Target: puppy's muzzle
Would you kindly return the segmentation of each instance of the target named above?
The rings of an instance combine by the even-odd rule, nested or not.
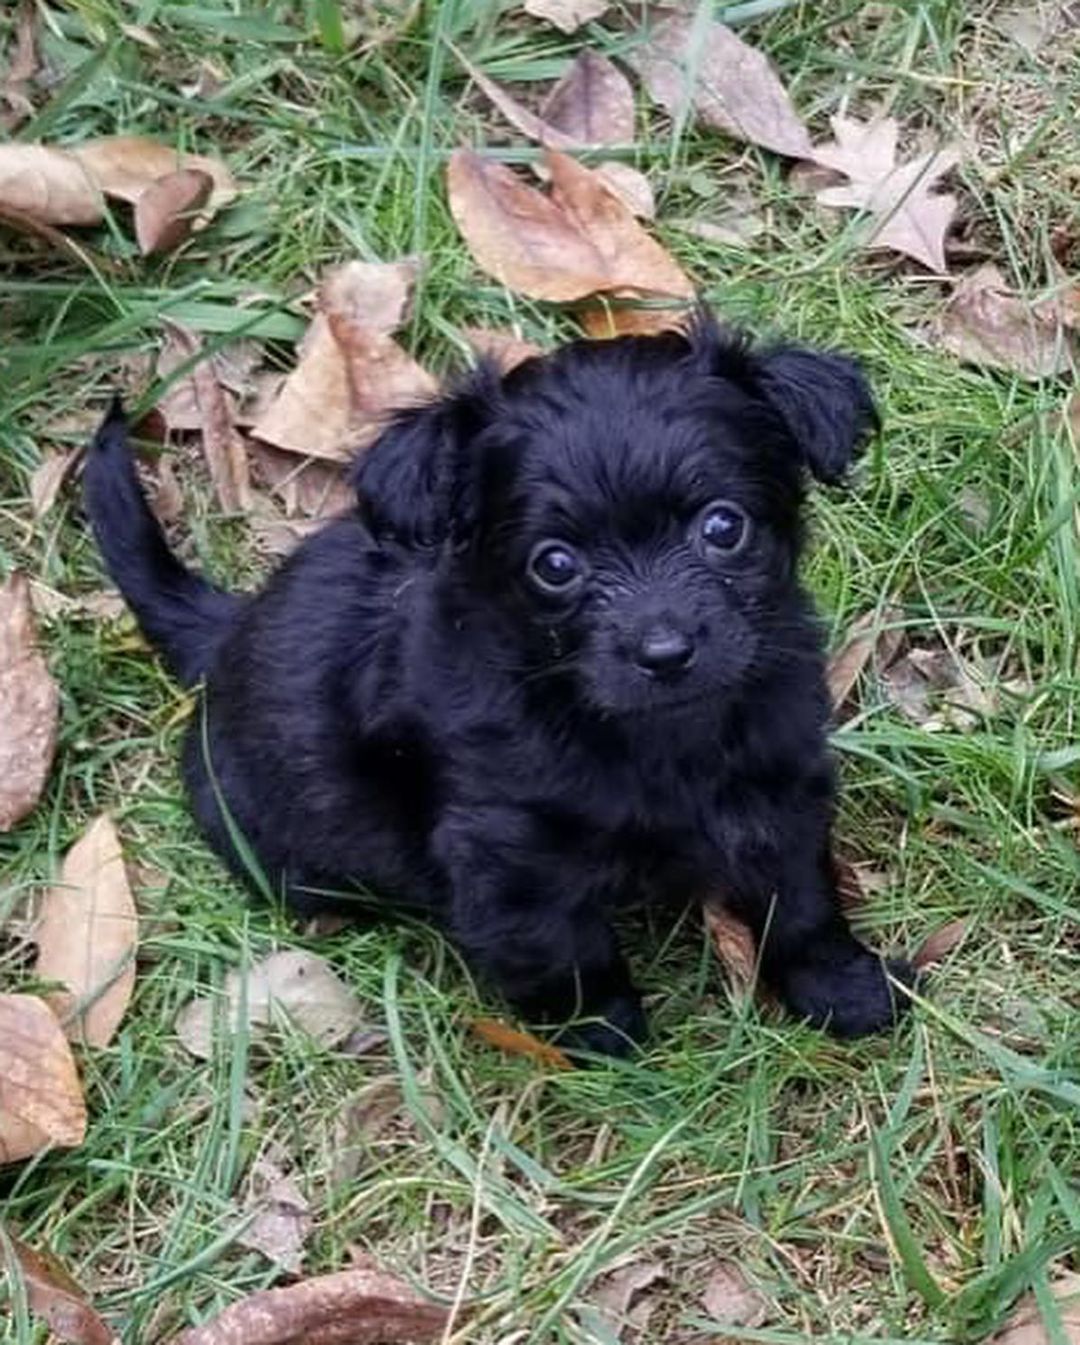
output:
[[[696,654],[695,644],[689,635],[666,622],[657,622],[647,628],[639,637],[632,654],[634,664],[645,675],[662,678],[671,678],[684,672],[693,664]]]

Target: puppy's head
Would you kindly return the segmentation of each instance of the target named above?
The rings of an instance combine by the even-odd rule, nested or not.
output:
[[[500,378],[489,369],[433,407],[406,414],[360,462],[356,482],[366,516],[375,535],[430,550],[476,613],[488,615],[525,675],[550,674],[596,711],[613,715],[671,711],[712,697],[735,697],[757,669],[799,652],[788,639],[802,612],[796,575],[804,474],[829,482],[841,480],[875,418],[867,384],[854,361],[790,346],[760,352],[702,319],[689,334],[576,343]]]

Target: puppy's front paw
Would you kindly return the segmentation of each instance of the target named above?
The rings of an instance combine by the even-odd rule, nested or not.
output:
[[[900,960],[886,960],[856,944],[854,949],[844,957],[817,957],[786,968],[777,986],[779,993],[792,1012],[840,1038],[853,1038],[890,1028],[908,1010],[910,1002],[904,991],[890,983],[890,975],[903,986],[914,987],[918,973],[907,963]]]
[[[567,1028],[558,1038],[557,1045],[574,1059],[582,1054],[606,1055],[610,1057],[623,1058],[630,1056],[647,1035],[647,1020],[639,997],[634,993],[612,997],[596,1007],[590,1019]]]

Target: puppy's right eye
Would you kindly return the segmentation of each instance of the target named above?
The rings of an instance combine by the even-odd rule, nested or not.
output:
[[[565,597],[576,591],[584,581],[585,573],[583,562],[569,546],[559,542],[545,541],[533,548],[526,567],[528,577],[535,587],[545,594],[561,597]]]

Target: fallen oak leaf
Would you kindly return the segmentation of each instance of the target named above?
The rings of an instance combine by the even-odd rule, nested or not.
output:
[[[454,151],[447,170],[451,212],[477,264],[506,286],[535,298],[566,303],[604,292],[654,295],[687,300],[693,297],[693,286],[683,271],[657,241],[645,232],[628,209],[595,174],[564,154],[547,149],[543,160],[552,182],[549,196],[526,184],[505,166],[465,149]]]
[[[63,149],[38,145],[0,144],[0,199],[6,208],[47,224],[62,225],[91,225],[99,223],[104,217],[102,195],[92,175],[74,155]]]
[[[998,267],[988,263],[959,279],[943,310],[932,321],[925,332],[929,340],[966,363],[1005,369],[1027,379],[1037,380],[1067,372],[1074,364],[1075,346],[1064,321],[1067,315],[1053,298],[1032,303],[1010,289]]]
[[[834,713],[839,714],[852,692],[862,672],[873,657],[881,668],[888,667],[898,652],[903,635],[897,624],[904,618],[900,609],[890,607],[882,611],[875,609],[864,614],[855,620],[849,629],[844,643],[829,659],[826,678]]]
[[[749,927],[729,912],[722,903],[708,899],[703,905],[703,920],[732,992],[738,1001],[752,996],[757,984],[757,952],[754,936]]]
[[[290,950],[274,953],[242,970],[233,970],[224,978],[222,1022],[229,1033],[241,1030],[241,1009],[246,1016],[243,1026],[256,1040],[284,1019],[327,1049],[343,1042],[363,1020],[363,1010],[354,993],[345,985],[324,959],[306,951]],[[180,1011],[175,1026],[182,1043],[192,1055],[208,1060],[214,1053],[215,999],[195,998]]]
[[[200,357],[201,345],[194,333],[180,324],[170,321],[165,324],[176,347],[185,360],[198,359],[189,372],[200,423],[202,448],[219,503],[226,513],[245,512],[251,506],[250,477],[245,444],[233,420],[232,401],[219,382],[213,362],[209,358]]]
[[[72,1053],[58,1021],[46,1002],[35,996],[19,994],[0,994],[0,1163],[15,1162],[53,1147],[76,1147],[85,1139],[87,1116],[82,1090]]]
[[[937,180],[958,163],[959,155],[951,146],[937,150],[897,165],[898,126],[893,118],[884,118],[866,124],[837,114],[831,118],[835,141],[814,146],[804,155],[820,166],[843,174],[849,182],[820,189],[815,198],[823,205],[838,208],[852,208],[867,212],[872,222],[863,242],[868,248],[895,250],[938,272],[945,272],[944,238],[956,210],[956,198],[949,194],[931,192]]]
[[[638,74],[651,98],[677,119],[692,112],[702,123],[736,138],[796,159],[810,157],[811,141],[807,129],[795,111],[787,91],[767,57],[718,21],[699,23],[694,13],[676,13],[658,23],[641,43],[626,53],[626,58]]]
[[[633,98],[628,82],[611,62],[594,53],[582,53],[553,91],[545,105],[567,124],[559,127],[543,113],[533,113],[458,51],[458,59],[478,87],[517,130],[540,145],[559,150],[572,150],[598,143],[627,144],[633,137]],[[634,214],[649,218],[655,213],[655,203],[647,178],[629,165],[616,162],[602,162],[592,170]],[[621,102],[622,94],[617,80],[622,82],[629,105],[628,123]],[[601,107],[600,99],[607,99],[607,107]]]
[[[89,174],[91,180],[104,194],[133,204],[160,179],[180,170],[189,169],[209,174],[214,187],[205,203],[206,215],[212,215],[232,201],[238,193],[237,185],[228,167],[217,157],[184,152],[145,137],[120,135],[92,140],[68,147],[68,152]]]
[[[72,449],[64,453],[47,451],[42,462],[32,474],[29,487],[32,510],[36,519],[41,519],[51,510],[62,487],[69,477],[80,455],[80,450]]]
[[[702,1296],[703,1305],[712,1319],[720,1324],[755,1328],[764,1325],[768,1318],[768,1304],[760,1292],[749,1283],[743,1271],[733,1261],[724,1261],[710,1275]]]
[[[958,918],[944,924],[927,936],[912,958],[912,965],[919,971],[943,960],[964,941],[969,930],[969,920]]]
[[[121,1021],[134,990],[138,919],[116,830],[109,815],[103,814],[94,820],[64,858],[59,879],[44,895],[33,937],[39,948],[34,973],[40,980],[60,982],[65,988],[46,997],[70,1040],[96,1047],[108,1046]]]
[[[389,1272],[367,1268],[342,1271],[309,1279],[287,1287],[259,1291],[231,1305],[202,1326],[187,1329],[171,1339],[168,1345],[396,1345],[422,1345],[442,1338],[449,1319],[449,1310],[421,1298],[409,1285]]]
[[[301,344],[298,363],[251,432],[259,439],[284,450],[338,462],[350,461],[359,448],[371,443],[380,431],[389,412],[409,403],[425,399],[436,390],[436,382],[390,337],[406,318],[420,262],[414,257],[391,263],[349,263],[328,274],[320,288],[319,308]]]
[[[462,328],[462,334],[471,346],[478,354],[494,361],[504,375],[526,360],[540,356],[544,353],[539,346],[521,338],[512,331],[478,326]]]
[[[1045,1315],[1034,1293],[1025,1294],[1004,1326],[988,1340],[987,1345],[1061,1345],[1062,1340],[1068,1345],[1080,1345],[1080,1274],[1066,1270],[1059,1269],[1049,1282],[1049,1291],[1058,1314],[1061,1329],[1053,1334],[1048,1327]]]
[[[600,17],[608,9],[609,0],[524,0],[524,11],[536,18],[543,19],[567,34],[573,33],[584,24]]]
[[[29,583],[24,575],[16,571],[0,587],[0,833],[10,830],[35,807],[47,780],[55,752],[59,717],[59,690],[38,647]]]
[[[91,1305],[84,1290],[50,1251],[32,1249],[11,1234],[7,1234],[7,1241],[11,1246],[23,1280],[31,1312],[45,1322],[54,1337],[71,1345],[115,1345],[118,1339]]]
[[[172,251],[186,241],[195,226],[201,209],[206,206],[214,189],[214,180],[209,173],[199,169],[183,168],[157,179],[139,195],[135,203],[134,220],[136,239],[143,256]]]
[[[569,1058],[558,1048],[537,1038],[530,1033],[514,1028],[499,1020],[487,1016],[473,1019],[470,1026],[474,1034],[486,1043],[510,1055],[522,1056],[544,1066],[561,1070],[573,1068]]]

